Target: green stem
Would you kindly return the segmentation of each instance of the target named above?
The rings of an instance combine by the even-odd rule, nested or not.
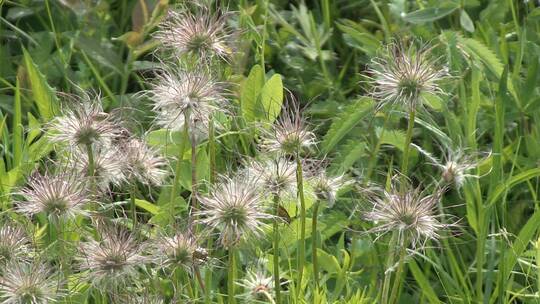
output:
[[[209,181],[211,185],[215,182],[216,178],[216,152],[215,139],[214,124],[213,116],[210,117],[209,128],[209,140],[208,144],[209,162],[209,171],[210,169],[209,176]]]
[[[317,253],[318,247],[317,226],[318,216],[320,201],[318,200],[314,203],[313,207],[312,224],[312,256],[313,272],[316,290],[318,291],[319,287],[319,279],[318,258]]]
[[[279,195],[274,193],[273,201],[274,199],[275,217],[273,225],[273,231],[274,237],[273,242],[273,256],[274,278],[275,298],[277,304],[281,303],[281,286],[280,282],[279,261],[279,255],[280,257],[279,248],[280,237],[279,232],[279,208],[280,204],[279,199]]]
[[[410,145],[412,141],[413,130],[415,121],[415,109],[411,108],[409,112],[409,115],[408,124],[405,143],[403,149],[403,157],[401,167],[401,172],[404,177],[406,177],[408,173],[408,163],[409,159]]]
[[[192,214],[198,211],[197,188],[197,166],[196,164],[197,160],[196,156],[197,150],[196,152],[197,147],[195,135],[195,132],[191,132],[191,137],[190,141],[191,145],[191,208],[190,217],[191,221],[196,221],[196,216]],[[186,119],[186,124],[188,124]]]
[[[95,172],[94,173],[95,169],[94,156],[92,146],[91,144],[86,144],[86,149],[88,160],[88,166],[87,170],[88,170],[87,174],[89,177],[93,177]]]
[[[170,204],[172,209],[176,197],[178,193],[179,181],[181,174],[181,165],[187,140],[189,140],[189,125],[184,122],[183,135],[180,142],[179,152],[179,156],[176,165],[174,178],[170,195]],[[185,121],[187,121],[190,115],[186,112],[184,113]]]
[[[390,270],[393,265],[395,260],[395,256],[394,251],[396,247],[398,239],[398,232],[394,231],[391,238],[388,249],[388,253],[384,275],[384,279],[381,296],[381,304],[387,304],[389,303],[388,299],[389,295],[392,272]]]
[[[385,117],[383,124],[382,130],[377,139],[376,145],[371,155],[369,160],[368,167],[365,180],[368,181],[370,180],[372,174],[377,162],[377,156],[379,151],[382,144],[382,140],[390,117],[390,114],[386,114]]]
[[[297,291],[297,300],[301,299],[302,283],[304,266],[305,262],[305,244],[306,222],[306,210],[304,194],[303,187],[303,172],[301,160],[300,156],[297,152],[296,158],[297,168],[297,195],[300,202],[300,232],[298,252],[297,269],[297,285],[296,283]]]
[[[397,270],[389,301],[390,304],[395,303],[398,297],[398,290],[400,290],[401,283],[402,281],[401,279],[404,269],[405,262],[404,264],[406,253],[407,244],[406,239],[406,237],[400,245],[400,250],[397,268]]]
[[[137,218],[136,203],[135,198],[136,200],[136,186],[134,183],[131,188],[130,195],[130,202],[131,212],[133,224],[133,229],[134,231],[136,227],[138,222]]]
[[[228,303],[230,304],[234,304],[236,303],[235,298],[235,283],[236,277],[235,279],[236,274],[235,255],[235,248],[236,247],[232,246],[228,248],[228,257],[229,261],[228,270],[228,278],[227,282],[228,288]]]

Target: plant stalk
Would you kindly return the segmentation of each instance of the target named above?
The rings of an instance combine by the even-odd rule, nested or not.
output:
[[[281,303],[281,286],[280,282],[279,259],[280,254],[279,249],[279,244],[280,240],[279,229],[279,222],[280,218],[279,215],[279,211],[280,203],[279,196],[276,192],[273,197],[275,212],[275,217],[273,225],[273,232],[274,236],[273,243],[273,257],[274,277],[275,299],[276,303],[279,304]]]
[[[416,112],[414,108],[410,108],[409,115],[408,124],[405,143],[403,149],[403,157],[401,167],[401,172],[404,177],[407,177],[408,171],[408,163],[409,159],[410,145],[412,141],[413,130],[415,121],[415,112]]]
[[[235,295],[236,265],[235,257],[236,251],[234,246],[230,246],[228,250],[228,254],[229,264],[227,284],[228,290],[228,304],[234,304],[236,303],[235,299]]]
[[[319,246],[318,243],[317,223],[318,221],[318,214],[320,203],[319,199],[313,204],[312,226],[312,259],[313,269],[314,281],[317,292],[319,288],[319,279],[318,258],[317,251]]]
[[[296,287],[298,288],[296,296],[297,296],[297,300],[301,299],[301,295],[303,274],[304,267],[305,261],[305,244],[306,222],[306,210],[304,194],[303,187],[303,172],[301,158],[298,152],[296,156],[297,170],[297,195],[300,202],[300,231],[298,251],[297,270],[297,280]]]

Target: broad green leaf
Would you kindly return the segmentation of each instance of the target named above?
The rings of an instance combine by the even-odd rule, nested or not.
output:
[[[145,200],[137,199],[135,199],[135,202],[136,206],[152,214],[153,215],[157,215],[160,211],[160,207]]]
[[[432,22],[440,19],[454,12],[458,7],[457,3],[449,6],[439,7],[431,7],[419,10],[409,13],[402,18],[406,21],[415,24],[420,24],[428,22]]]
[[[241,111],[243,117],[246,121],[251,122],[256,120],[256,112],[258,108],[258,97],[264,84],[264,74],[262,69],[259,65],[255,65],[251,70],[247,78],[242,87],[241,98]]]
[[[279,114],[281,110],[283,102],[283,87],[281,75],[275,73],[264,85],[261,91],[260,96],[260,102],[262,107],[263,113],[263,119],[272,124]]]
[[[465,10],[461,10],[460,15],[460,23],[463,28],[464,29],[469,32],[471,32],[471,33],[475,31],[475,27],[473,22],[470,17]]]
[[[374,104],[372,99],[367,97],[363,97],[352,104],[348,106],[339,114],[334,118],[330,127],[330,128],[323,138],[321,145],[321,152],[325,154],[329,153],[366,115],[369,114]]]
[[[26,70],[27,72],[31,90],[31,94],[40,114],[42,121],[48,121],[53,118],[54,113],[57,111],[58,101],[53,90],[46,81],[44,75],[40,73],[40,72],[27,51],[23,49],[24,59]]]

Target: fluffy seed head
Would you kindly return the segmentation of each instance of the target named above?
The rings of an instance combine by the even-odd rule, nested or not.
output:
[[[102,288],[106,288],[121,285],[135,278],[138,273],[138,268],[149,262],[149,258],[144,255],[145,245],[137,241],[134,236],[127,231],[116,227],[101,228],[101,241],[91,240],[80,243],[79,250],[80,255],[77,257],[81,271],[88,271],[88,276],[93,285]]]
[[[158,239],[155,244],[156,260],[163,268],[170,268],[183,267],[187,268],[204,263],[207,260],[208,254],[206,250],[198,245],[195,238],[185,233],[178,233],[173,236],[164,236]]]
[[[265,131],[261,143],[261,148],[266,151],[280,153],[284,155],[295,155],[304,151],[316,144],[316,135],[307,128],[306,123],[298,108],[295,108],[290,112],[282,110],[280,117],[270,130]]]
[[[417,47],[412,43],[407,44],[401,43],[392,43],[386,47],[382,55],[374,59],[369,69],[373,90],[372,94],[379,102],[381,107],[386,104],[402,104],[410,108],[415,108],[421,104],[425,95],[430,94],[435,95],[444,93],[438,84],[441,80],[447,77],[447,70],[437,66],[437,59],[433,59],[431,53],[433,48],[425,46]]]
[[[9,263],[27,260],[30,249],[30,240],[25,232],[22,227],[5,223],[0,227],[0,266],[4,266]],[[0,269],[0,273],[2,272]]]
[[[48,135],[51,142],[59,144],[71,148],[83,148],[87,145],[92,145],[96,147],[108,146],[112,140],[117,136],[118,124],[114,115],[104,112],[99,98],[92,100],[86,94],[80,102],[69,108],[63,109],[63,115],[56,118],[50,123]]]
[[[328,207],[332,207],[335,203],[337,194],[339,190],[348,185],[352,183],[352,181],[346,179],[343,175],[335,176],[328,176],[324,170],[320,170],[317,173],[310,177],[309,177],[308,181],[313,188],[314,193],[317,199],[327,203]]]
[[[157,151],[149,147],[146,143],[139,139],[134,138],[130,138],[121,146],[124,153],[124,167],[128,180],[134,181],[138,181],[143,184],[160,186],[167,175],[167,171],[163,169],[167,164],[165,159],[159,155]]]
[[[100,190],[104,191],[110,188],[111,185],[119,186],[126,178],[124,171],[124,164],[123,159],[119,157],[119,151],[115,147],[112,146],[100,149],[93,149],[93,165],[94,167],[93,176],[88,178],[93,179],[93,183],[98,186]],[[70,167],[74,168],[80,176],[84,176],[88,174],[89,166],[89,158],[87,153],[75,153],[66,161]]]
[[[50,220],[60,220],[73,218],[79,215],[88,215],[84,208],[90,202],[85,184],[85,180],[69,172],[65,172],[56,175],[49,173],[42,174],[36,173],[29,178],[27,185],[16,194],[20,195],[25,199],[17,204],[16,210],[29,216],[33,216],[39,213],[43,213],[47,215]]]
[[[220,238],[221,244],[225,247],[233,246],[252,235],[259,236],[265,224],[261,221],[273,217],[264,211],[262,204],[263,199],[262,195],[257,186],[257,181],[253,178],[247,178],[244,176],[241,178],[234,178],[222,177],[222,181],[211,189],[210,194],[199,198],[203,209],[198,213],[201,218],[200,223],[206,225],[210,228],[220,230]]]
[[[223,106],[226,101],[221,84],[214,81],[206,72],[197,72],[177,71],[175,72],[165,71],[157,76],[157,79],[149,92],[150,97],[154,103],[153,109],[157,116],[155,120],[157,125],[174,130],[182,130],[186,117],[189,118],[188,122],[191,132],[207,133],[210,115],[216,110],[224,111]]]
[[[274,194],[278,195],[296,193],[296,172],[297,168],[296,163],[288,160],[282,157],[271,158],[260,161],[250,160],[246,166],[248,176],[254,176],[258,177],[257,180],[264,191],[269,191]]]
[[[59,288],[60,284],[56,278],[57,276],[46,265],[35,262],[33,263],[13,263],[8,265],[0,277],[0,299],[2,303],[9,304],[44,304],[56,302],[63,293]]]
[[[199,12],[193,13],[188,10],[180,11],[170,11],[168,17],[160,25],[158,30],[153,36],[160,41],[165,48],[173,51],[178,56],[187,55],[194,55],[201,60],[208,60],[214,57],[220,58],[226,60],[232,53],[230,46],[231,33],[228,29],[226,22],[229,14],[219,11],[214,14],[210,13],[207,8],[202,8]]]
[[[246,300],[257,301],[267,301],[272,300],[272,296],[274,287],[274,278],[266,274],[261,270],[254,271],[252,270],[248,270],[244,279],[240,280],[237,284],[245,289],[245,292],[242,296],[246,298]]]
[[[400,188],[394,185],[389,191],[383,191],[382,196],[377,196],[372,199],[372,208],[370,212],[365,213],[365,218],[370,221],[374,222],[375,226],[370,231],[381,235],[387,233],[396,231],[402,240],[406,240],[413,248],[429,239],[434,240],[438,240],[440,230],[449,226],[440,222],[436,213],[437,204],[440,200],[445,190],[444,188],[435,190],[432,194],[424,196],[419,188],[414,189],[410,189],[405,192],[398,190]]]

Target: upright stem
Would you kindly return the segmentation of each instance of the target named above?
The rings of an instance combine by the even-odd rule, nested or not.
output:
[[[89,143],[87,144],[86,145],[86,149],[88,161],[87,176],[92,177],[94,176],[95,170],[94,156],[92,146],[93,145]]]
[[[197,162],[196,153],[197,153],[196,148],[197,148],[195,136],[195,132],[191,132],[191,141],[190,139],[191,147],[191,213],[198,211],[197,194],[197,174],[196,169],[197,171],[196,160]],[[194,220],[194,216],[192,215],[189,217],[193,220]]]
[[[216,157],[215,138],[214,123],[213,116],[210,117],[209,128],[209,141],[208,145],[209,149],[208,148],[209,154],[209,162],[210,160],[209,169],[210,167],[209,178],[210,184],[213,184],[215,182],[216,166]]]
[[[403,157],[401,167],[401,173],[402,173],[404,177],[406,177],[408,173],[408,163],[409,157],[410,145],[412,141],[412,136],[415,120],[415,109],[411,108],[409,112],[408,126],[407,129],[405,144],[403,148],[404,149],[403,153]]]
[[[136,227],[138,222],[137,217],[136,205],[135,196],[136,190],[136,186],[134,183],[131,187],[130,196],[130,201],[131,213],[133,224],[133,229],[134,231]]]
[[[280,203],[278,194],[274,194],[273,198],[275,211],[275,217],[273,225],[273,232],[274,236],[273,243],[273,256],[274,278],[275,298],[277,304],[281,303],[281,290],[279,266],[279,244],[280,240],[279,229],[279,209]]]
[[[381,304],[389,304],[388,299],[390,290],[390,286],[392,274],[391,267],[392,269],[395,259],[395,255],[394,251],[397,246],[398,236],[398,232],[394,231],[391,238],[388,249],[388,254],[385,269],[383,286],[381,296]]]
[[[398,262],[396,275],[394,281],[394,283],[392,287],[392,291],[390,297],[389,303],[395,303],[397,299],[398,294],[398,290],[400,290],[402,273],[403,273],[405,264],[404,261],[406,254],[407,243],[406,238],[402,238],[402,241],[400,245],[400,250]]]
[[[235,304],[235,283],[236,277],[235,279],[236,273],[235,248],[234,246],[230,246],[228,250],[229,267],[228,272],[228,278],[227,282],[228,286],[228,304]]]
[[[304,195],[303,186],[303,172],[301,159],[299,154],[297,153],[296,157],[297,169],[297,195],[300,202],[300,232],[298,252],[297,269],[297,275],[298,273],[296,288],[297,286],[297,300],[301,299],[302,282],[303,276],[303,272],[305,261],[305,243],[306,221],[306,211]]]
[[[183,158],[186,142],[189,138],[189,125],[184,122],[183,135],[180,142],[180,149],[178,158],[175,169],[175,173],[171,191],[170,196],[170,203],[172,207],[176,197],[178,193],[179,180],[181,173],[181,165]],[[189,120],[189,114],[187,110],[184,113],[185,122]]]
[[[313,206],[312,225],[312,257],[313,271],[316,290],[318,291],[319,287],[319,281],[318,260],[317,251],[318,247],[317,228],[318,214],[320,202],[318,199],[314,204]]]

